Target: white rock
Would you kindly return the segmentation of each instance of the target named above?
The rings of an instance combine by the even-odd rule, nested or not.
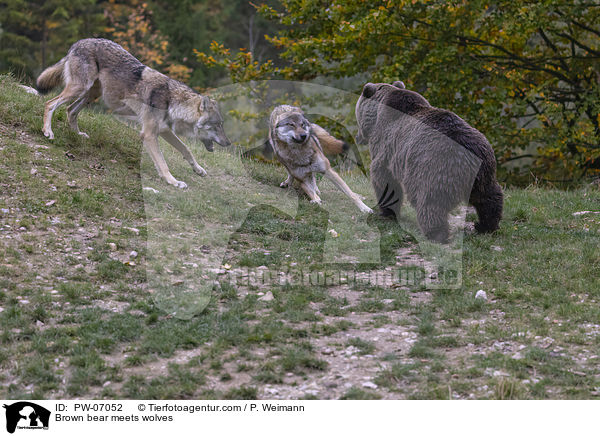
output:
[[[38,170],[34,168],[33,167],[30,171],[30,174],[33,175],[37,174]]]
[[[486,301],[487,301],[487,295],[485,291],[483,290],[478,290],[475,296],[476,299],[480,299]]]
[[[132,258],[136,258],[138,256],[138,252],[134,250],[130,252],[129,257]]]
[[[334,229],[330,229],[328,232],[330,233],[333,238],[337,238],[339,235]]]
[[[143,187],[143,191],[144,190],[151,192],[155,194],[159,194],[157,193],[161,192],[151,187]]]
[[[372,389],[377,389],[378,386],[374,383],[369,381],[367,382],[362,383],[362,387]]]
[[[490,248],[495,251],[496,251],[500,252],[504,250],[502,247],[498,246],[491,246]]]
[[[122,228],[130,231],[136,234],[136,235],[139,234],[140,230],[136,228],[130,227],[124,227]]]
[[[7,214],[9,213],[9,209],[7,208],[2,208],[1,210],[0,208],[0,212],[4,213],[2,214]]]
[[[21,85],[17,85],[26,91],[27,93],[38,96],[40,95],[38,91],[35,89],[31,87],[24,85],[19,84]]]
[[[111,242],[112,243],[108,243],[108,245],[111,251],[115,251],[117,250],[117,246],[116,244]]]
[[[259,298],[258,300],[263,301],[270,301],[274,300],[274,297],[271,291],[268,291],[265,295]]]

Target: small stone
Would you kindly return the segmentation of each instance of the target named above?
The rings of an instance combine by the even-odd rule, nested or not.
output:
[[[39,327],[41,327],[45,325],[42,321],[38,320],[36,322],[36,326]]]
[[[4,214],[8,214],[10,212],[8,208],[2,208],[1,210],[0,208],[0,212],[2,212]]]
[[[134,250],[130,252],[129,255],[130,258],[136,258],[138,256],[138,252]]]
[[[270,301],[274,300],[274,297],[271,291],[268,291],[265,295],[259,298],[258,300],[263,301]]]
[[[516,353],[512,356],[511,357],[512,359],[517,360],[523,359],[523,355],[519,352]]]
[[[108,243],[109,249],[112,251],[117,251],[117,246],[116,244],[111,242],[112,243]]]
[[[377,389],[378,386],[374,383],[369,381],[367,382],[362,383],[362,387],[372,389]]]
[[[38,170],[36,168],[32,168],[30,171],[30,174],[33,175],[37,174]]]
[[[109,386],[111,383],[110,381],[106,381],[102,386],[105,387]]]
[[[334,229],[330,229],[328,232],[330,233],[333,238],[337,238],[339,235]]]
[[[328,347],[324,349],[320,352],[324,355],[332,355],[333,353],[333,349],[332,349]]]
[[[143,187],[143,190],[148,191],[155,194],[159,194],[157,193],[161,192],[151,187]]]
[[[122,228],[130,231],[136,234],[136,235],[139,234],[140,230],[136,228],[132,227],[124,227]]]
[[[480,299],[486,301],[487,301],[487,295],[485,291],[483,290],[478,290],[475,296],[475,299]]]
[[[55,204],[56,202],[56,200],[51,200],[47,202],[46,201],[45,206],[49,207]]]
[[[504,250],[502,247],[498,246],[491,246],[490,248],[495,251],[496,251],[500,252]]]

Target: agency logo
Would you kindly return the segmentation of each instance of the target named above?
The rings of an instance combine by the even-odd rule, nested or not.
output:
[[[50,416],[51,412],[43,407],[31,402],[22,401],[7,405],[2,405],[6,410],[6,428],[9,433],[14,433],[16,429],[25,429],[29,430],[42,429],[47,430],[49,425]]]

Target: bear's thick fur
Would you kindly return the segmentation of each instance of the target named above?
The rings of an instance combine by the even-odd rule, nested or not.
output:
[[[357,137],[357,142],[368,143],[372,160],[371,169],[371,179],[383,215],[398,216],[404,193],[416,211],[419,225],[428,239],[443,243],[447,242],[449,234],[448,213],[463,201],[475,206],[479,219],[474,228],[479,232],[492,232],[498,228],[503,206],[503,192],[496,180],[496,163],[494,153],[491,146],[483,134],[452,112],[431,106],[427,100],[418,93],[404,89],[404,84],[398,81],[391,85],[383,83],[365,85],[356,106],[356,116],[359,129]]]

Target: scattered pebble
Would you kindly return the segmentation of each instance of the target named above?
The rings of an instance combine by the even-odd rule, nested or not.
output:
[[[140,232],[140,230],[136,228],[132,227],[124,227],[122,228],[130,231],[136,234],[137,236]]]
[[[157,193],[161,192],[151,187],[143,187],[143,191],[144,190],[151,192],[155,194],[159,194]]]
[[[487,295],[485,291],[483,290],[478,290],[475,296],[475,299],[480,299],[486,301],[487,301]]]
[[[274,300],[274,297],[271,291],[268,291],[265,295],[259,298],[258,300],[263,301],[270,301]]]
[[[129,257],[132,258],[136,258],[138,256],[138,252],[134,250],[130,252]]]
[[[115,251],[117,250],[117,246],[116,244],[111,242],[112,243],[108,243],[109,248],[111,251]]]
[[[33,175],[37,174],[38,170],[36,168],[32,168],[30,171],[30,175]]]
[[[374,383],[369,381],[367,382],[362,383],[362,387],[372,389],[377,389],[378,386]]]
[[[337,238],[339,235],[334,229],[330,229],[328,232],[330,233],[333,238]]]

